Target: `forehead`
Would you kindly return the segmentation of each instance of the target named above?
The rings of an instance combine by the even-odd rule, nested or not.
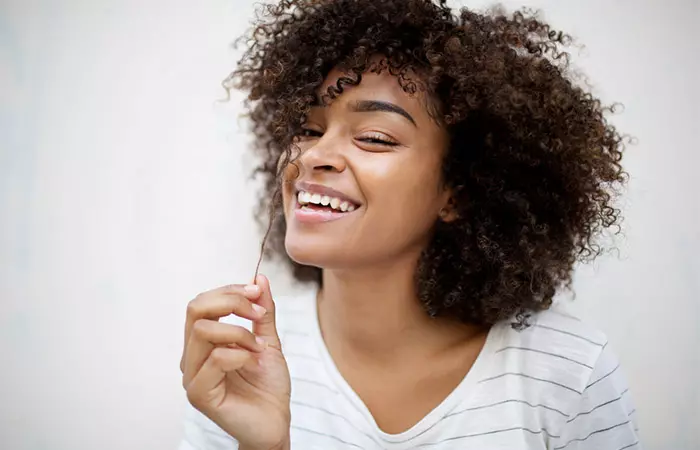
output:
[[[418,89],[415,93],[407,93],[401,85],[397,76],[390,74],[388,70],[384,70],[380,73],[368,71],[362,74],[362,78],[360,84],[356,86],[343,85],[343,92],[331,102],[345,103],[358,100],[381,100],[396,104],[408,110],[412,114],[428,116],[426,94]],[[339,78],[348,76],[347,73],[336,67],[327,76],[317,92],[319,99],[327,93],[329,87],[336,86]],[[409,82],[421,83],[419,77],[413,72],[409,72],[405,79]]]

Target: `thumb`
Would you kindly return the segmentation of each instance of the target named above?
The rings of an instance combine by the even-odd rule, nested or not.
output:
[[[253,321],[253,325],[252,330],[255,335],[265,338],[267,343],[278,348],[280,347],[280,342],[276,326],[275,305],[270,288],[269,280],[263,275],[258,275],[254,283],[260,288],[261,293],[256,303],[267,310],[263,317],[257,320]]]

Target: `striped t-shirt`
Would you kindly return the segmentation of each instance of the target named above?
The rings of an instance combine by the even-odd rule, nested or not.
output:
[[[399,434],[384,433],[377,425],[368,409],[338,371],[322,339],[316,312],[315,295],[276,299],[277,325],[292,381],[290,437],[292,450],[394,450],[417,449],[462,450],[520,449],[579,450],[640,450],[634,408],[617,360],[603,334],[569,315],[554,309],[532,315],[529,328],[517,332],[507,321],[493,326],[488,334],[484,347],[466,376],[447,398],[414,426]],[[238,448],[235,440],[202,414],[188,405],[185,423],[185,435],[179,450],[229,450]],[[228,317],[223,322],[251,325],[243,319]]]

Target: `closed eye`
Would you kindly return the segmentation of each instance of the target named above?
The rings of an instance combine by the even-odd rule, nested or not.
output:
[[[320,137],[324,134],[323,133],[316,130],[310,129],[303,129],[301,133],[301,137],[306,137],[304,138],[313,137]]]
[[[393,147],[398,145],[398,143],[385,137],[381,134],[377,134],[375,135],[371,135],[358,138],[357,141],[358,141],[372,145],[381,146]],[[316,130],[308,128],[301,130],[300,137],[304,139],[315,138],[319,138],[323,136],[323,132]]]
[[[398,143],[386,137],[382,134],[375,134],[366,136],[357,139],[358,141],[363,142],[374,145],[387,146],[391,147],[399,145]]]
[[[364,138],[358,139],[359,141],[364,142],[371,144],[377,145],[394,146],[398,145],[397,143],[377,138],[371,137],[369,138]]]

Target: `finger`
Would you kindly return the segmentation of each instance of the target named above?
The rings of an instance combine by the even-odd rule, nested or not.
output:
[[[261,293],[257,301],[257,304],[264,307],[266,311],[262,317],[253,321],[253,333],[257,336],[263,337],[269,345],[280,348],[280,342],[276,326],[275,305],[270,288],[269,280],[263,275],[258,275],[256,279],[256,285],[260,287]]]
[[[265,311],[257,305],[251,302],[245,295],[251,295],[250,288],[246,294],[246,287],[242,285],[227,285],[199,295],[188,304],[185,328],[185,345],[189,341],[189,337],[194,323],[200,319],[206,319],[217,320],[218,318],[232,314],[251,320],[255,320],[263,315]],[[259,293],[252,293],[253,297],[259,296]]]
[[[215,393],[216,388],[223,382],[227,373],[240,369],[242,367],[252,359],[251,353],[242,349],[235,349],[224,347],[216,347],[209,354],[202,366],[187,387],[187,395],[188,399],[193,406],[200,408],[206,407],[211,402],[215,400],[220,404],[221,398],[217,399],[211,398]],[[218,394],[224,396],[225,392]]]
[[[266,344],[261,338],[257,338],[248,330],[242,327],[206,319],[200,319],[195,323],[184,353],[183,385],[187,386],[191,380],[201,368],[207,358],[215,347],[224,346],[233,346],[257,353],[264,351]]]

